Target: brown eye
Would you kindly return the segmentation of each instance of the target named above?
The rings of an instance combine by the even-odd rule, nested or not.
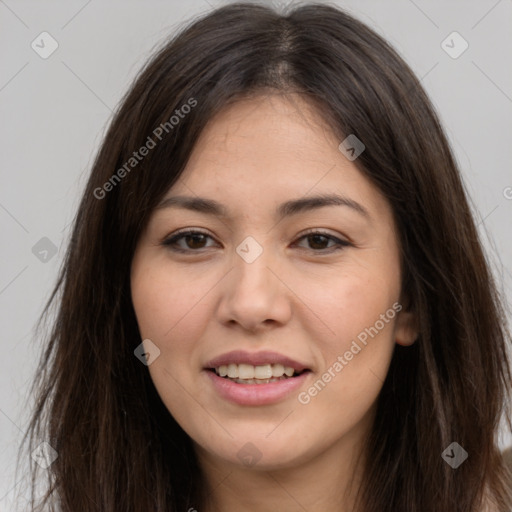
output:
[[[327,248],[327,244],[329,243],[329,238],[323,235],[313,234],[314,235],[309,235],[306,237],[310,242],[310,247],[314,249],[323,249]]]
[[[320,232],[312,232],[306,234],[302,236],[299,240],[307,240],[309,247],[305,247],[317,252],[332,252],[340,249],[344,247],[352,245],[349,242],[345,241],[326,233]],[[330,246],[328,245],[330,242],[334,242]]]
[[[185,234],[184,239],[188,248],[195,249],[199,249],[204,247],[206,236],[202,234],[192,234],[190,235],[186,235]]]
[[[200,231],[187,231],[178,233],[167,239],[162,242],[162,245],[169,247],[173,250],[180,252],[193,252],[210,247],[204,244],[206,244],[207,239],[212,239],[212,237]]]
[[[207,245],[207,239],[214,239],[209,235],[200,231],[194,231],[190,230],[188,231],[180,232],[163,241],[162,244],[174,251],[186,253],[187,252],[198,252],[213,246]],[[326,233],[320,232],[312,232],[306,234],[299,238],[299,240],[308,240],[308,247],[304,248],[320,253],[329,253],[351,245],[349,242],[345,241]]]

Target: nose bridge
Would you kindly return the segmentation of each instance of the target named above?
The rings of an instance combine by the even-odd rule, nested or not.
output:
[[[260,324],[268,320],[274,320],[281,323],[286,321],[290,313],[290,304],[286,297],[286,289],[274,274],[278,265],[275,252],[269,247],[263,246],[263,237],[261,245],[254,237],[247,237],[237,246],[233,261],[234,265],[224,290],[220,312],[224,321],[230,321],[234,320],[248,329],[253,330]]]
[[[235,264],[236,268],[234,277],[235,285],[242,289],[248,289],[263,290],[269,293],[272,286],[269,278],[271,273],[268,267],[272,267],[271,256],[272,251],[268,244],[268,240],[264,241],[260,235],[261,244],[254,237],[248,236],[235,248],[236,255]]]

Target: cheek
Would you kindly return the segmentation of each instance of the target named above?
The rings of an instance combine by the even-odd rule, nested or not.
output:
[[[338,414],[353,416],[354,421],[369,408],[376,398],[381,388],[388,370],[395,344],[394,335],[394,327],[400,306],[397,301],[399,297],[399,274],[388,273],[384,280],[381,273],[363,273],[355,270],[340,275],[336,282],[331,282],[328,289],[313,289],[309,297],[317,306],[322,322],[329,327],[329,333],[317,340],[324,368],[320,370],[316,380],[303,397],[303,403],[309,400],[320,410],[329,410],[334,416]]]
[[[201,330],[204,318],[206,318],[204,300],[200,300],[208,293],[208,283],[201,279],[190,277],[185,273],[173,271],[157,261],[154,265],[135,265],[132,273],[131,286],[133,303],[142,337],[153,339],[160,346],[171,348],[173,339],[178,339],[186,341],[187,338],[194,338],[194,333]]]
[[[323,339],[326,346],[336,351],[342,349],[360,334],[371,328],[377,323],[377,330],[385,337],[391,337],[396,313],[392,305],[399,299],[400,292],[399,274],[390,272],[387,279],[383,279],[380,273],[371,273],[367,270],[353,269],[342,273],[321,285],[313,279],[310,283],[307,293],[308,303],[313,306],[318,317],[326,327],[326,335]]]
[[[140,265],[133,265],[131,280],[132,301],[142,339],[150,339],[160,350],[160,354],[148,368],[152,380],[158,393],[168,409],[179,422],[187,421],[195,403],[183,389],[192,389],[190,366],[197,358],[195,340],[200,339],[205,328],[208,315],[201,299],[208,291],[205,287],[191,286],[192,281],[183,273],[172,271],[161,263],[147,261]]]

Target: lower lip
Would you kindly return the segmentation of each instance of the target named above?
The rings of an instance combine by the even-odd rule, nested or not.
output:
[[[209,370],[205,370],[213,385],[216,390],[223,398],[240,405],[266,405],[278,402],[286,398],[300,387],[308,377],[311,372],[307,371],[296,377],[289,378],[265,384],[239,384],[226,378],[220,377],[214,372]]]

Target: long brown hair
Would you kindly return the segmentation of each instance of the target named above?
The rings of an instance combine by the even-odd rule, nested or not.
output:
[[[491,499],[499,512],[509,512],[512,503],[510,474],[504,468],[497,442],[499,420],[504,414],[510,425],[509,403],[510,375],[505,317],[478,235],[459,172],[432,105],[410,68],[378,34],[340,9],[326,5],[302,5],[282,14],[261,5],[244,3],[227,5],[197,19],[166,43],[145,66],[116,111],[94,163],[77,214],[61,274],[42,318],[55,311],[32,388],[37,400],[26,438],[30,452],[44,440],[59,454],[48,469],[47,504],[62,512],[91,511],[184,511],[197,505],[202,492],[201,475],[189,438],[161,402],[145,366],[133,355],[141,341],[130,296],[130,266],[136,243],[155,205],[178,179],[205,124],[230,102],[269,90],[300,93],[316,106],[340,141],[354,133],[367,147],[355,163],[392,205],[403,257],[403,291],[418,318],[420,336],[411,347],[397,346],[378,401],[377,417],[367,444],[367,466],[359,496],[359,510],[366,512],[481,512],[484,497]],[[470,455],[456,470],[446,463],[440,454],[455,441]],[[156,142],[145,157],[132,163],[133,153],[150,141]],[[31,460],[32,482],[37,480],[38,466]]]

